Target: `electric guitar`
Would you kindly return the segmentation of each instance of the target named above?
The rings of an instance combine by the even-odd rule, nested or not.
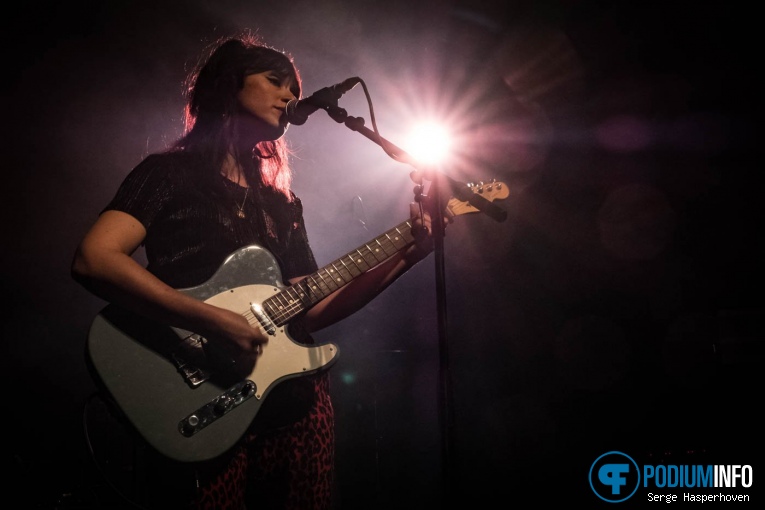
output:
[[[197,299],[243,314],[253,326],[261,327],[269,337],[249,376],[232,378],[231,371],[222,370],[209,359],[205,339],[191,332],[155,323],[110,304],[98,313],[91,326],[86,343],[86,357],[93,376],[144,440],[162,455],[179,462],[198,462],[215,458],[233,447],[250,426],[269,392],[281,382],[327,369],[337,360],[338,348],[333,344],[306,345],[294,341],[288,332],[289,323],[336,290],[414,243],[411,220],[407,220],[327,265],[299,282],[288,286],[284,285],[275,257],[259,245],[244,246],[229,256],[210,279],[199,286],[178,290]],[[505,183],[494,182],[470,187],[489,201],[507,198],[509,191]],[[469,203],[451,198],[445,207],[452,216],[479,211]]]

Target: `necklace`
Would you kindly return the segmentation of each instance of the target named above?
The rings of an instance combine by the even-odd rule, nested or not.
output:
[[[238,207],[237,216],[243,220],[246,216],[243,210],[244,206],[246,202],[249,190],[248,186],[245,190],[244,198],[243,199],[242,204],[237,206]]]

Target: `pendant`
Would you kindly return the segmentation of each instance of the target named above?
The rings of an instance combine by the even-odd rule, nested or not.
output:
[[[239,218],[244,219],[246,216],[242,209],[238,210],[237,215]]]

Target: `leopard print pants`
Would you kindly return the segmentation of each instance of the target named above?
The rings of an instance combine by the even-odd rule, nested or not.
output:
[[[331,491],[333,480],[334,442],[334,415],[329,393],[329,378],[325,375],[314,378],[314,387],[317,397],[309,413],[301,420],[276,430],[262,433],[248,433],[240,445],[220,462],[197,473],[199,486],[197,501],[191,506],[197,510],[327,510],[331,508]]]

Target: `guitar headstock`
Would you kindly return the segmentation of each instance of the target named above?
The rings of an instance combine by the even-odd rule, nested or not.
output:
[[[477,194],[489,201],[501,200],[509,197],[509,190],[507,185],[502,182],[494,181],[488,182],[470,183],[467,185],[472,192]],[[470,213],[479,212],[479,210],[467,201],[463,201],[456,198],[451,198],[446,205],[446,210],[453,216]]]

